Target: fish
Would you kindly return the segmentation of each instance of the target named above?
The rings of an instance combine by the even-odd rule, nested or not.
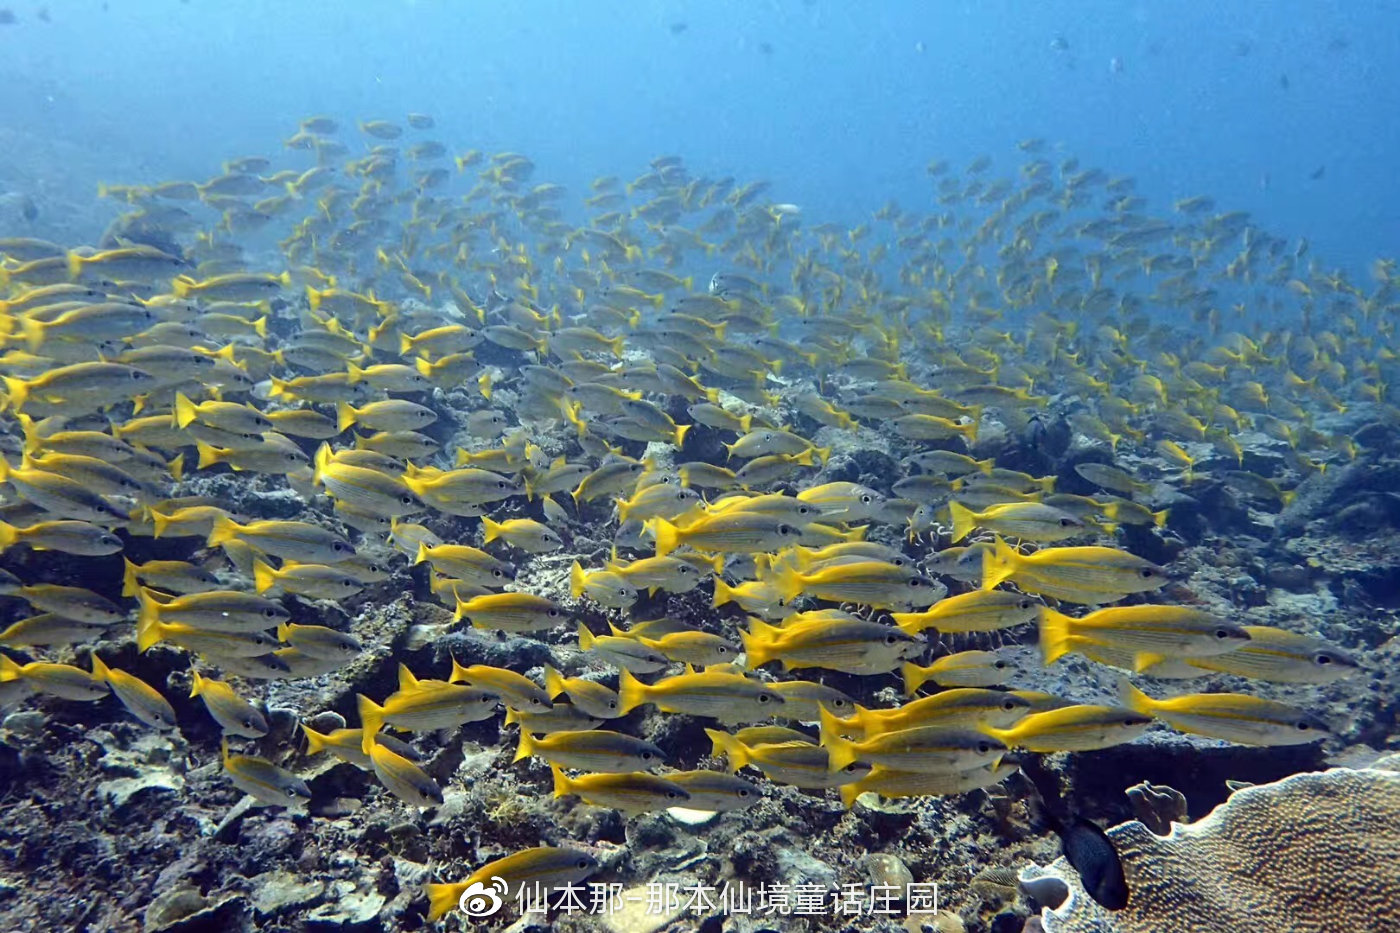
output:
[[[714,718],[727,722],[756,721],[778,713],[784,698],[762,684],[740,675],[718,672],[689,672],[664,678],[651,685],[642,684],[624,667],[619,674],[619,712],[623,715],[644,704],[652,704],[662,711]]]
[[[851,762],[858,760],[893,770],[932,773],[967,770],[995,763],[1008,749],[1000,741],[983,732],[944,726],[925,726],[879,733],[858,742],[842,736],[832,714],[823,710],[821,745],[828,750],[828,770],[838,771]]]
[[[23,599],[36,609],[76,621],[104,625],[110,625],[127,618],[127,611],[99,594],[82,587],[48,584],[19,585],[18,581],[8,582],[0,577],[0,595],[8,595]]]
[[[1097,546],[1047,548],[1028,555],[1021,555],[998,538],[993,550],[983,552],[983,589],[990,590],[1002,582],[1009,580],[1028,592],[1070,602],[1092,605],[1115,601],[1126,595],[1158,589],[1168,582],[1166,571],[1151,562],[1125,551]]]
[[[1143,733],[1152,722],[1152,717],[1128,708],[1089,704],[1073,704],[1053,709],[1031,713],[1005,728],[987,725],[978,726],[981,730],[1011,747],[1037,753],[1096,750],[1130,742]]]
[[[738,736],[711,729],[705,729],[712,742],[714,755],[725,757],[732,772],[747,766],[758,768],[770,781],[813,790],[841,786],[858,780],[871,771],[870,764],[854,760],[839,768],[831,769],[828,749],[807,741],[747,742]]]
[[[0,683],[20,683],[36,691],[75,701],[93,701],[103,699],[108,695],[109,687],[106,680],[72,665],[51,662],[35,661],[20,664],[7,655],[0,655]]]
[[[931,665],[923,666],[907,661],[899,667],[904,681],[906,695],[913,695],[930,679],[941,687],[986,687],[1006,684],[1016,672],[1010,662],[991,651],[972,650],[955,653],[936,659]]]
[[[526,633],[548,629],[567,619],[567,613],[553,601],[545,597],[523,592],[483,593],[464,601],[459,600],[454,607],[454,620],[467,619],[474,628],[493,629],[509,632]]]
[[[596,772],[624,772],[642,771],[665,764],[666,754],[654,744],[617,732],[605,730],[592,730],[559,732],[537,739],[532,737],[528,730],[521,730],[515,761],[532,756],[539,757],[559,767]]]
[[[0,632],[0,644],[12,647],[39,646],[58,646],[75,644],[102,636],[108,629],[107,625],[67,619],[53,613],[41,613],[15,622]]]
[[[554,782],[553,797],[576,795],[586,803],[619,810],[629,815],[683,805],[690,799],[690,795],[682,786],[660,777],[642,772],[585,774],[569,778],[558,765],[550,765]]]
[[[883,732],[933,725],[974,727],[983,724],[999,727],[1005,727],[1021,719],[1033,709],[1029,700],[1010,692],[979,688],[960,687],[943,690],[910,701],[893,709],[871,709],[856,704],[850,716],[840,717],[836,708],[829,708],[831,728],[846,736],[861,739]]]
[[[307,741],[307,748],[305,753],[308,757],[327,752],[359,769],[369,771],[373,770],[371,757],[363,751],[364,740],[362,728],[338,728],[329,733],[320,733],[304,723],[300,727]],[[413,747],[381,732],[375,736],[375,741],[410,761],[420,760]]]
[[[86,521],[58,520],[38,523],[21,528],[0,520],[0,551],[20,543],[38,550],[53,550],[81,556],[102,556],[123,551],[124,545],[120,537],[105,529]]]
[[[1014,627],[1039,619],[1043,607],[1041,603],[1026,595],[1004,590],[975,590],[940,600],[923,612],[893,613],[891,617],[900,628],[910,634],[917,634],[932,627],[941,634],[988,632]]]
[[[878,609],[923,607],[933,604],[944,592],[929,579],[911,568],[881,561],[858,561],[829,566],[806,573],[791,567],[774,567],[773,581],[784,599],[790,601],[804,595],[840,603],[856,603]]]
[[[483,516],[484,542],[488,544],[497,539],[501,539],[514,546],[531,553],[547,553],[563,547],[564,543],[557,533],[543,523],[530,519],[520,518],[499,522],[494,521],[488,516]]]
[[[1017,502],[994,505],[975,513],[955,500],[949,504],[953,524],[952,541],[956,542],[964,539],[978,527],[986,528],[998,534],[1023,540],[1046,543],[1059,541],[1082,534],[1085,526],[1082,521],[1068,513],[1041,503],[1029,502]]]
[[[595,635],[585,626],[580,624],[577,630],[580,650],[616,668],[634,673],[650,673],[665,669],[669,664],[669,659],[658,650],[637,639],[621,635]]]
[[[427,808],[441,806],[444,801],[443,793],[436,781],[411,760],[379,741],[373,733],[367,733],[362,739],[362,749],[368,746],[367,752],[373,772],[378,780],[396,797],[412,806]]]
[[[105,683],[114,695],[138,720],[158,730],[172,730],[177,728],[177,717],[174,709],[161,693],[144,681],[125,671],[109,667],[95,652],[91,657],[93,680]]]
[[[483,665],[462,666],[454,657],[452,672],[448,682],[456,684],[462,682],[494,692],[510,708],[527,712],[542,712],[550,708],[551,702],[546,692],[533,681],[514,671]]]
[[[146,587],[141,587],[136,591],[139,604],[137,626],[138,645],[146,640],[145,631],[161,624],[177,624],[215,632],[254,633],[273,628],[290,618],[290,613],[279,603],[256,595],[228,590],[206,591],[174,597],[166,597]]]
[[[363,648],[361,642],[354,636],[325,626],[283,622],[276,628],[279,640],[294,647],[308,656],[334,661],[348,661],[359,655]]]
[[[230,782],[261,805],[302,809],[311,799],[311,791],[304,781],[293,773],[259,757],[235,754],[230,751],[228,743],[225,739],[222,745],[222,767]]]
[[[858,619],[840,620],[815,619],[808,622],[789,621],[779,629],[751,616],[748,630],[740,632],[748,666],[755,669],[772,660],[780,660],[785,670],[807,667],[819,667],[854,674],[877,674],[894,670],[904,658],[924,649],[922,640],[890,626]]]
[[[224,734],[250,738],[259,738],[268,734],[269,728],[267,720],[257,708],[241,697],[227,683],[202,676],[195,671],[192,675],[191,697],[199,696],[211,717],[219,724]]]
[[[1201,672],[1216,672],[1272,682],[1325,684],[1350,676],[1358,670],[1358,660],[1348,652],[1320,639],[1269,626],[1246,625],[1241,627],[1250,638],[1247,643],[1225,653],[1183,658],[1186,665]],[[1154,664],[1148,664],[1142,671],[1150,676],[1157,676]]]
[[[1185,694],[1161,700],[1152,699],[1125,679],[1119,679],[1119,697],[1125,706],[1142,714],[1160,719],[1176,730],[1244,745],[1271,746],[1306,744],[1327,738],[1331,733],[1329,726],[1321,719],[1308,711],[1283,703],[1249,695],[1231,693]]]
[[[577,560],[571,564],[570,585],[570,595],[576,600],[586,597],[608,608],[626,609],[633,605],[638,598],[638,591],[622,574],[609,570],[585,571]]]
[[[217,515],[206,542],[209,547],[219,546],[231,540],[239,541],[266,555],[306,563],[332,564],[352,557],[356,550],[345,538],[327,529],[304,522],[267,520],[241,524],[224,515]]]
[[[667,780],[679,786],[690,795],[684,809],[706,812],[730,812],[750,807],[762,800],[762,791],[759,786],[730,774],[710,770],[668,771],[664,776]]]
[[[1043,657],[1047,666],[1083,641],[1133,653],[1135,669],[1140,671],[1168,659],[1211,656],[1236,651],[1247,645],[1250,636],[1243,627],[1223,621],[1204,611],[1176,606],[1141,605],[1103,608],[1080,618],[1071,617],[1048,607],[1042,607],[1040,615],[1040,641]]]
[[[599,682],[579,677],[566,678],[550,665],[544,665],[545,691],[552,702],[562,694],[567,695],[572,704],[589,716],[605,719],[616,718],[623,714],[619,711],[620,701],[615,691]]]
[[[435,680],[420,680],[401,664],[399,670],[399,690],[378,704],[363,695],[357,695],[357,707],[364,735],[364,751],[368,754],[372,737],[384,725],[411,731],[424,731],[442,728],[454,728],[468,722],[480,721],[494,715],[503,695],[486,687],[466,686]]]
[[[539,890],[543,892],[576,884],[595,873],[601,867],[594,857],[576,848],[538,845],[486,863],[462,881],[448,884],[428,884],[425,889],[429,900],[428,921],[434,923],[458,906],[472,915],[480,914],[483,908],[495,902],[485,895],[493,895],[508,903],[517,902],[523,890]],[[500,889],[488,888],[487,884],[498,877],[505,883]]]

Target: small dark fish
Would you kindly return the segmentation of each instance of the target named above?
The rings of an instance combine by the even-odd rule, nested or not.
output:
[[[1050,47],[1053,51],[1060,52],[1068,51],[1070,46],[1066,38],[1060,35],[1055,35],[1050,42]]]
[[[773,53],[774,49],[771,43],[765,41],[760,43],[758,47],[761,54],[770,55]]]
[[[688,29],[688,24],[684,22],[675,22],[670,25],[669,30],[674,35],[678,35],[684,32]]]
[[[1095,901],[1108,910],[1122,910],[1128,902],[1129,892],[1118,853],[1104,831],[1095,824],[1081,817],[1075,817],[1070,826],[1056,825],[1066,859],[1076,869],[1087,892]]]
[[[1326,165],[1320,165],[1308,175],[1311,180],[1319,180],[1324,177],[1326,169]]]
[[[1290,79],[1287,73],[1282,73],[1279,77],[1278,82],[1281,89],[1287,91],[1291,85]]]
[[[37,204],[29,196],[25,196],[21,199],[20,206],[21,215],[27,222],[33,222],[37,219],[39,212]]]
[[[1108,910],[1121,910],[1130,898],[1120,858],[1110,839],[1097,825],[1075,813],[1059,793],[1055,781],[1038,758],[1029,757],[1021,763],[1021,770],[1035,789],[1041,801],[1040,809],[1051,829],[1060,837],[1063,854],[1079,874],[1085,890],[1098,903]]]
[[[13,11],[7,8],[5,9],[0,9],[0,25],[11,25],[17,23],[17,19]]]

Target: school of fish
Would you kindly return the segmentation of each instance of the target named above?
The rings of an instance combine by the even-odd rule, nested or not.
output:
[[[1170,535],[1173,521],[1157,495],[1219,485],[1257,510],[1278,512],[1305,478],[1358,455],[1351,437],[1327,431],[1317,413],[1369,405],[1394,422],[1396,266],[1379,261],[1359,283],[1202,196],[1154,214],[1131,180],[1050,156],[1047,142],[1023,141],[1014,170],[997,179],[989,155],[959,171],[930,163],[931,212],[886,205],[857,228],[807,224],[798,206],[772,201],[767,183],[694,175],[678,157],[659,157],[636,179],[598,178],[580,204],[520,154],[454,150],[432,138],[433,119],[417,113],[403,123],[307,118],[278,155],[235,158],[209,180],[102,188],[125,212],[101,247],[0,238],[5,566],[26,548],[70,555],[62,581],[0,572],[0,596],[30,612],[0,632],[0,705],[115,699],[146,727],[178,729],[168,689],[113,666],[114,645],[167,653],[223,734],[223,775],[262,805],[305,807],[312,792],[295,770],[235,749],[268,734],[261,683],[334,673],[368,648],[354,632],[294,621],[291,608],[326,599],[365,613],[364,591],[417,574],[457,623],[579,647],[538,677],[457,658],[433,671],[399,666],[395,692],[358,698],[359,726],[324,734],[304,725],[305,756],[328,753],[365,772],[411,808],[442,805],[445,789],[424,770],[415,737],[498,716],[518,728],[515,757],[549,764],[554,794],[629,813],[666,809],[741,810],[776,783],[856,799],[954,794],[994,785],[1015,770],[1015,755],[1096,749],[1132,741],[1154,724],[1229,742],[1273,746],[1326,739],[1329,725],[1310,710],[1239,692],[1176,692],[1155,698],[1131,680],[1229,676],[1322,685],[1356,670],[1356,658],[1310,634],[1236,623],[1198,607],[1170,570],[1132,552],[1125,534]],[[1016,688],[1017,670],[991,643],[1035,631],[1047,666],[1071,652],[1121,671],[1119,706]],[[582,849],[542,845],[427,890],[429,919],[443,917],[474,882],[498,874],[513,886],[580,881],[600,866]],[[615,722],[646,706],[703,719],[721,770],[676,770],[663,749]],[[1041,435],[1053,416],[1096,450],[1067,477],[1012,470],[1000,453]],[[826,480],[828,461],[864,448],[891,452],[897,474]],[[878,708],[823,682],[831,672],[904,688],[908,703]],[[1239,437],[1250,430],[1282,444],[1289,468],[1269,477],[1252,471]],[[247,514],[272,491],[293,490],[300,511],[279,519]],[[699,589],[710,607],[700,622],[671,619],[667,600]],[[211,474],[244,488],[238,501],[189,491]],[[582,532],[610,543],[603,557],[570,547]],[[516,583],[550,569],[568,592]],[[611,620],[606,632],[576,622],[580,606]]]

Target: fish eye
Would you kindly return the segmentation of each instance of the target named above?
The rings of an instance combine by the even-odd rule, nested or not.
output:
[[[737,796],[741,798],[745,798],[750,796],[750,791],[746,788],[740,788],[737,792]]]
[[[759,694],[758,700],[761,704],[765,704],[770,702],[770,697],[766,694]]]
[[[667,791],[666,795],[668,799],[676,799],[678,795],[673,791]]]
[[[790,526],[786,524],[780,524],[777,529],[779,534],[785,536],[793,533],[794,529]]]
[[[557,618],[560,614],[560,610],[553,608],[551,608],[546,611],[546,615],[551,618]]]
[[[505,575],[503,571],[499,569],[493,569],[492,573],[494,577],[499,578],[503,578]]]
[[[343,553],[349,549],[348,545],[341,542],[334,542],[332,545],[333,552],[338,553]]]
[[[1025,610],[1030,608],[1033,606],[1033,602],[1030,600],[1023,600],[1018,604],[1018,608]]]
[[[1324,653],[1315,656],[1315,662],[1320,665],[1328,665],[1334,662],[1331,656]]]
[[[399,497],[399,503],[406,506],[410,506],[414,504],[413,497],[406,495]]]
[[[979,742],[977,748],[978,752],[985,755],[991,751],[991,747],[989,743],[983,742]]]
[[[861,495],[861,502],[864,504],[868,504],[873,501],[871,496],[867,494]]]
[[[722,646],[717,646],[716,651],[720,656],[727,654],[729,650],[727,646],[720,645]]]
[[[504,489],[508,488],[508,484],[504,481],[498,481],[497,485],[499,489]]]
[[[247,728],[251,728],[254,726],[254,722],[249,718],[245,718],[241,721],[241,725]]]
[[[617,702],[613,700],[608,700],[608,708],[611,710],[615,710],[617,707]]]
[[[1223,640],[1230,638],[1230,632],[1224,629],[1216,630],[1216,637]]]
[[[859,769],[859,762],[852,762],[843,768],[842,771],[852,773]]]
[[[581,870],[587,869],[589,867],[589,863],[587,859],[583,859],[581,858],[575,863],[577,868]]]
[[[1310,724],[1305,721],[1300,720],[1296,724],[1297,729],[1300,731],[1307,731],[1311,728]]]
[[[1016,709],[1016,703],[1012,700],[1008,698],[1002,705],[1002,709],[1009,712]]]
[[[265,618],[276,618],[280,613],[275,609],[270,607],[263,610],[263,614]]]
[[[898,640],[895,635],[890,634],[885,637],[885,644],[891,646],[897,643]]]
[[[913,587],[917,587],[922,585],[922,581],[920,577],[915,576],[910,578],[909,582],[909,586]]]
[[[993,667],[997,670],[1004,670],[1008,667],[1008,663],[1004,660],[998,660],[993,663]]]
[[[1058,521],[1061,527],[1070,527],[1074,525],[1075,521],[1069,518],[1062,518]]]
[[[1152,568],[1142,568],[1139,572],[1140,576],[1145,579],[1149,579],[1156,575],[1156,571]]]
[[[654,756],[648,751],[644,751],[640,753],[640,758],[644,761],[649,761]]]

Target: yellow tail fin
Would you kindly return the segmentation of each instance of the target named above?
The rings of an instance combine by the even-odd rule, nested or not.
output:
[[[357,694],[357,701],[358,711],[363,731],[362,750],[368,755],[375,743],[374,737],[384,725],[385,708],[375,703],[363,694]]]
[[[1016,572],[1021,556],[997,536],[993,549],[983,550],[983,576],[982,589],[989,590],[1008,579]]]
[[[255,559],[253,568],[254,572],[255,592],[260,595],[276,585],[276,572],[265,562],[260,559]]]
[[[904,682],[904,691],[907,696],[913,696],[920,688],[931,676],[930,670],[911,662],[906,662],[901,665],[901,672]]]
[[[309,756],[321,753],[329,747],[328,736],[318,732],[302,723],[301,728],[307,740],[307,749],[306,754]]]
[[[1039,618],[1039,638],[1043,661],[1047,666],[1072,650],[1072,618],[1047,606],[1040,609]]]
[[[620,671],[619,680],[619,715],[624,715],[633,709],[647,702],[646,687],[624,668]]]
[[[525,758],[532,756],[535,748],[532,736],[528,729],[522,728],[520,732],[518,748],[514,756],[513,761],[519,761]]]
[[[136,628],[138,651],[144,652],[161,640],[163,636],[159,619],[159,605],[146,587],[138,587],[136,594],[138,599],[138,614]]]
[[[949,507],[953,525],[951,541],[955,544],[970,535],[977,528],[978,516],[973,511],[954,500],[949,502]]]

